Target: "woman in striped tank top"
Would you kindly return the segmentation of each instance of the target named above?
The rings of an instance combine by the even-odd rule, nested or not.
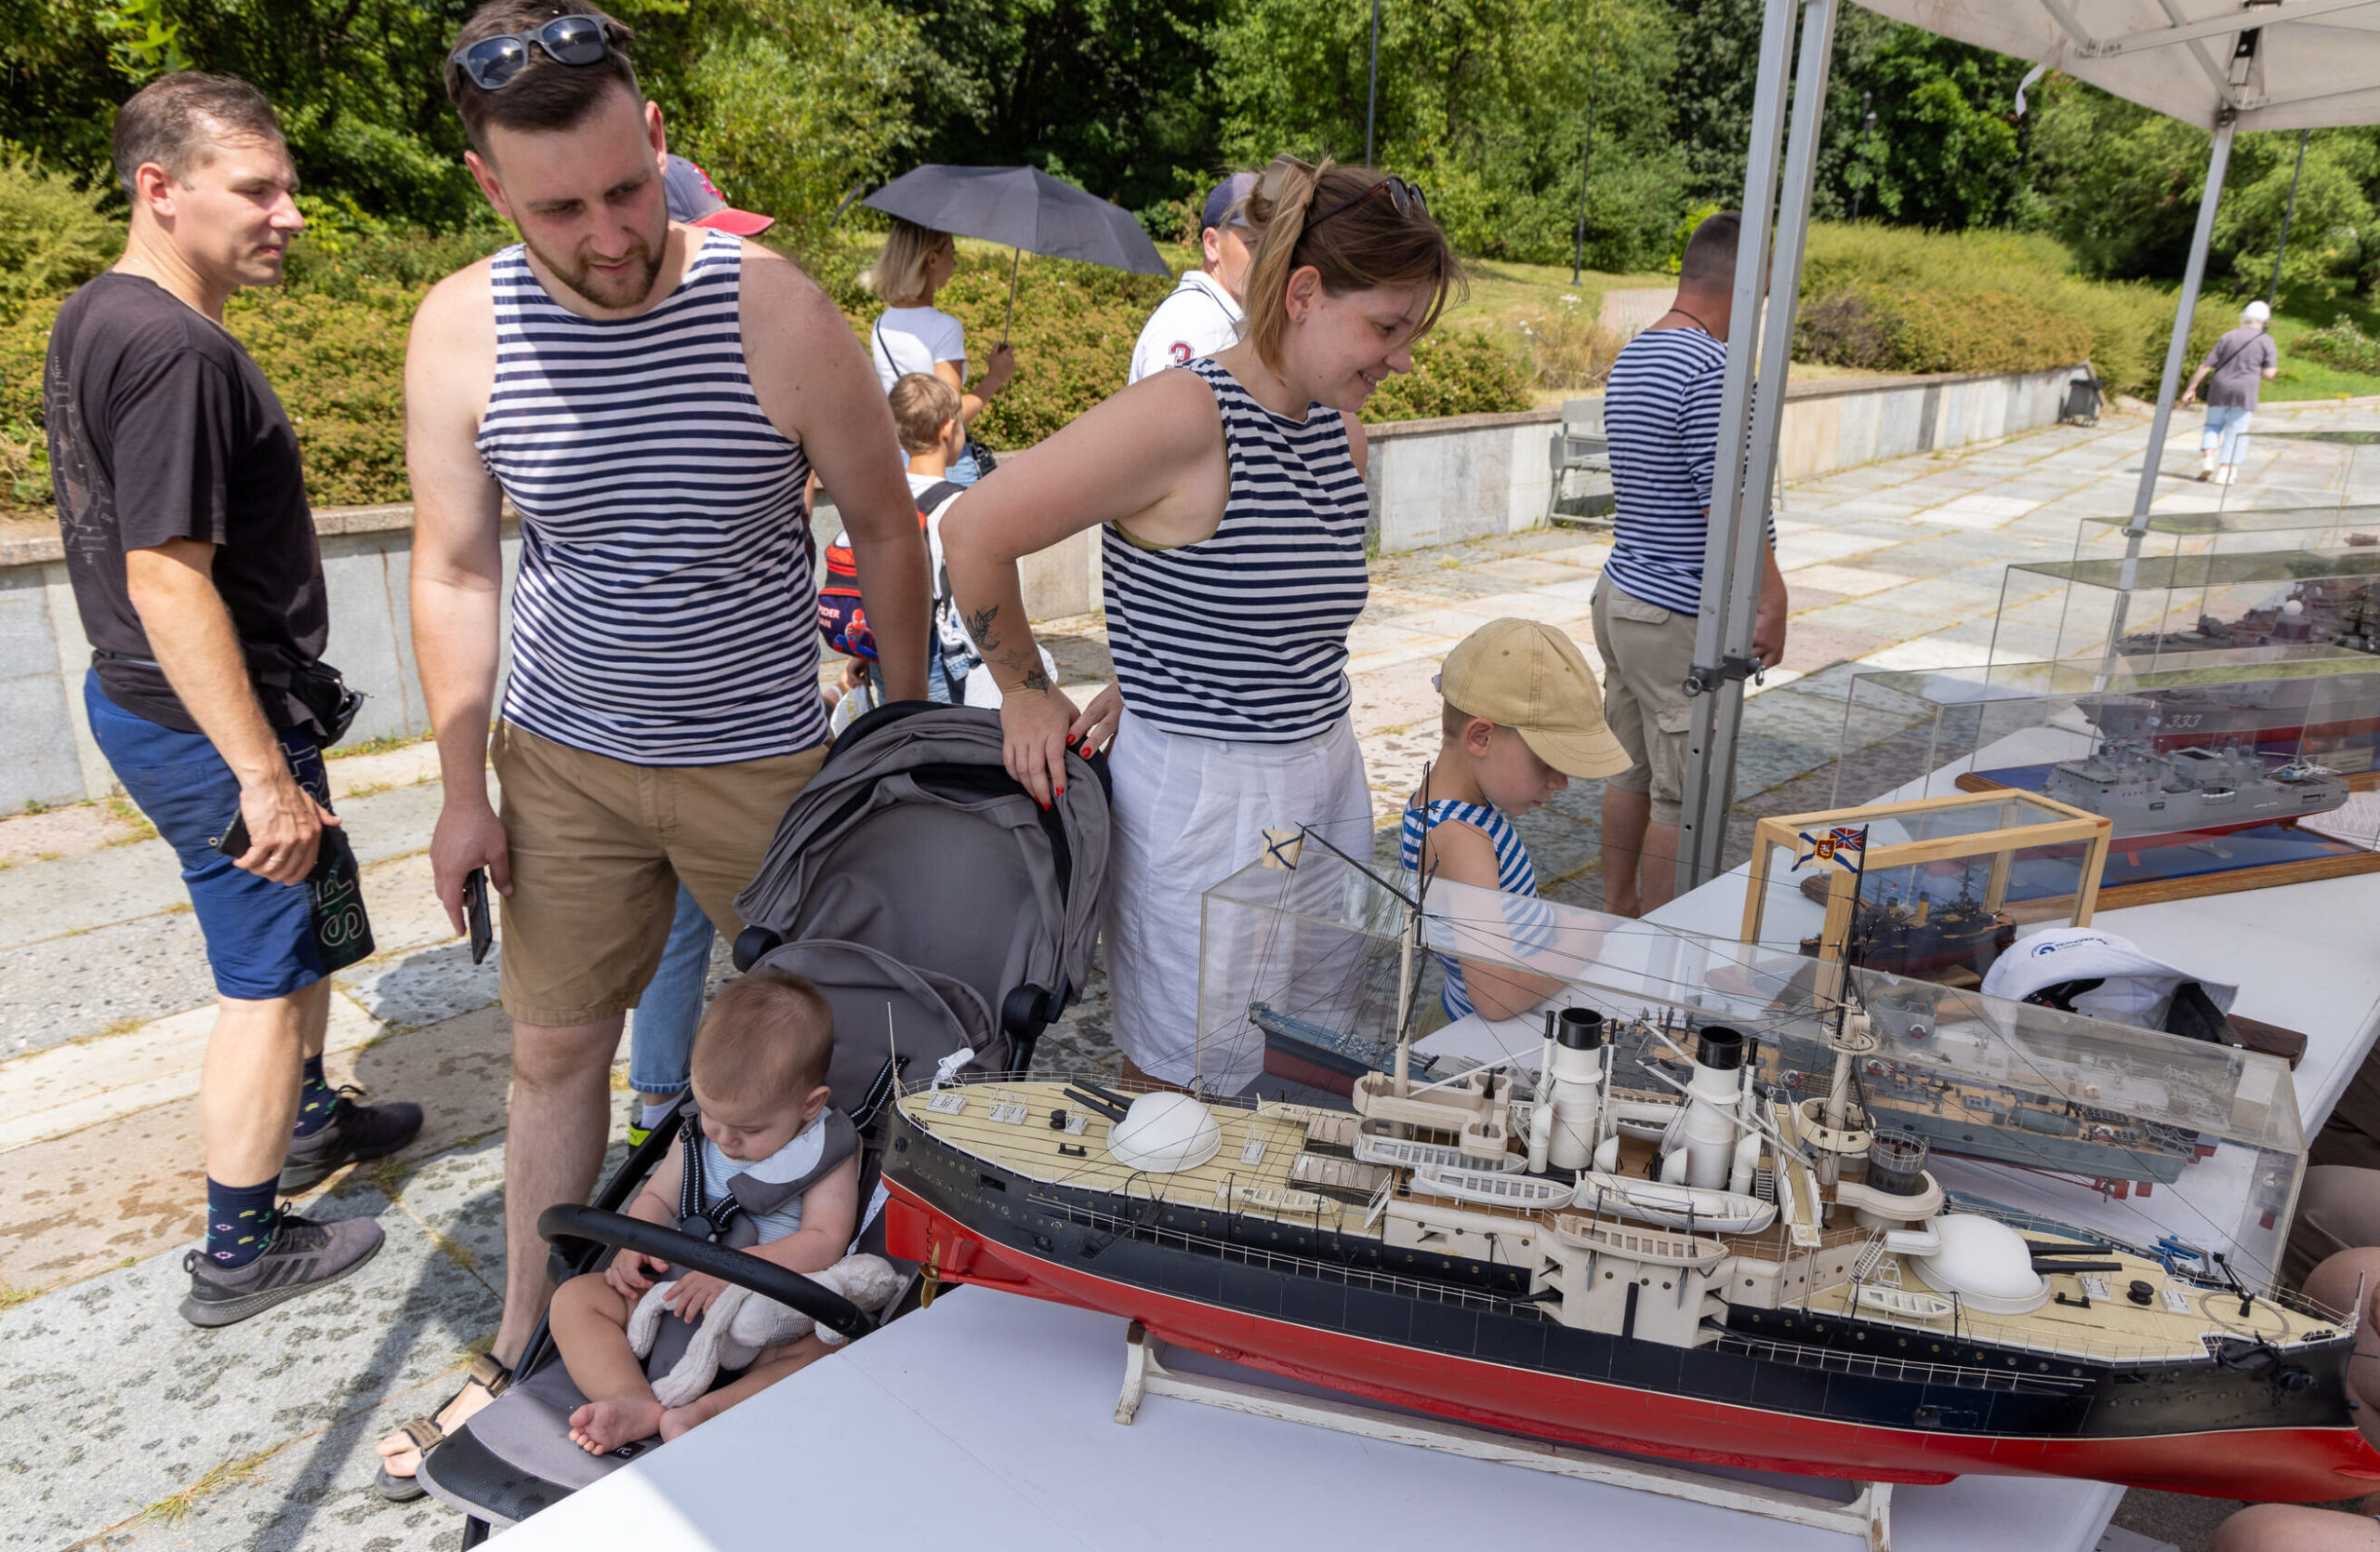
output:
[[[959,498],[945,524],[953,594],[1000,686],[1008,769],[1041,800],[1063,787],[1067,744],[1093,749],[1112,732],[1114,829],[1104,923],[1116,1037],[1130,1075],[1235,1091],[1257,1076],[1263,1044],[1243,1016],[1198,1018],[1202,892],[1258,857],[1264,831],[1307,826],[1359,856],[1368,850],[1371,802],[1349,713],[1346,636],[1368,599],[1366,444],[1355,412],[1387,375],[1411,369],[1410,343],[1433,325],[1462,274],[1417,189],[1371,170],[1277,160],[1248,202],[1258,237],[1242,342],[1184,367],[1157,372],[1098,406]],[[1017,560],[1092,526],[1102,527],[1104,604],[1117,685],[1081,712],[1046,679],[1023,608]]]

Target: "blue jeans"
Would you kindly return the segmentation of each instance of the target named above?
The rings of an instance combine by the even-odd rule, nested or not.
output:
[[[2244,455],[2253,406],[2241,405],[2221,405],[2209,404],[2206,407],[2204,426],[2202,438],[2202,452],[2217,450],[2217,464],[2236,467]]]
[[[279,884],[240,869],[213,845],[240,812],[240,782],[205,735],[171,729],[123,708],[105,696],[95,671],[86,675],[84,698],[93,736],[120,784],[177,855],[219,995],[234,1000],[267,1001],[289,995],[322,978],[324,972],[315,939],[310,894],[302,883]],[[282,734],[282,750],[300,786],[328,808],[327,780],[320,751],[302,736]]]
[[[675,1094],[689,1087],[694,1037],[702,1014],[713,930],[703,911],[681,884],[679,889],[674,918],[659,965],[631,1014],[630,1086],[641,1094]]]

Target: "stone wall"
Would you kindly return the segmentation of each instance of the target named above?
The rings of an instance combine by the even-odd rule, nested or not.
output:
[[[88,657],[53,527],[11,524],[0,536],[0,811],[106,796],[113,784],[88,732],[81,702]],[[1557,408],[1398,423],[1367,428],[1378,550],[1395,552],[1509,534],[1540,525],[1546,518]],[[1869,461],[1991,439],[2053,422],[2074,367],[2030,375],[1820,379],[1789,387],[1782,451],[1784,477],[1792,481]],[[350,736],[356,740],[429,731],[412,647],[408,603],[411,508],[400,505],[318,512],[333,624],[326,657],[370,696]],[[1101,606],[1098,536],[1085,532],[1024,562],[1027,613],[1036,619],[1086,614]],[[508,603],[519,537],[509,523],[504,537]],[[814,525],[821,543],[839,527],[829,507]]]

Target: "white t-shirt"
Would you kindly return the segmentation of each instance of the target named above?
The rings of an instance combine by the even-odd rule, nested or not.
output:
[[[889,394],[899,377],[912,373],[932,374],[936,363],[947,361],[957,363],[963,387],[967,375],[964,326],[956,318],[931,306],[889,308],[879,314],[870,332],[870,351],[883,390]]]
[[[1172,293],[1155,310],[1138,337],[1130,367],[1128,384],[1169,367],[1183,365],[1239,342],[1242,308],[1217,281],[1201,270],[1186,272]]]

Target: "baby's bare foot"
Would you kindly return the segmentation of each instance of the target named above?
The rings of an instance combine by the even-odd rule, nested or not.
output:
[[[663,1408],[648,1394],[621,1396],[589,1401],[574,1412],[569,1418],[572,1440],[591,1453],[604,1454],[625,1444],[652,1436],[663,1419]]]
[[[659,1435],[665,1442],[672,1440],[707,1420],[707,1415],[697,1404],[668,1409],[663,1412],[658,1426]]]

